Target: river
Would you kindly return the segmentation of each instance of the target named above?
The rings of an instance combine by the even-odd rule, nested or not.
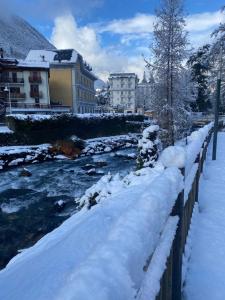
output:
[[[114,174],[118,172],[125,175],[135,167],[135,160],[128,159],[125,157],[119,157],[113,153],[106,154],[96,155],[82,158],[75,160],[63,160],[30,165],[26,168],[32,173],[32,177],[20,177],[21,167],[16,168],[0,173],[0,268],[3,268],[13,256],[23,249],[31,246],[43,236],[57,227],[66,219],[77,211],[77,205],[74,199],[83,195],[86,189],[99,180],[101,176],[110,172]],[[96,174],[90,176],[87,173],[87,163],[96,167]],[[124,155],[135,152],[135,149],[119,150]],[[56,203],[61,200],[65,201],[65,205],[62,210]],[[105,166],[99,167],[99,162],[104,162]]]

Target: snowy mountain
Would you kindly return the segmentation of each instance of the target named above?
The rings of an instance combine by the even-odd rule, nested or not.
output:
[[[30,49],[55,49],[55,47],[42,35],[27,22],[21,18],[17,16],[2,16],[0,13],[0,45],[4,50],[4,55],[7,57],[25,58],[25,57]]]

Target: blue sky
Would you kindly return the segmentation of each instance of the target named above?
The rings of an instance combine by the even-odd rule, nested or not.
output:
[[[47,0],[1,0],[1,6],[8,10],[21,15],[49,39],[54,44],[59,48],[74,48],[81,53],[88,62],[92,65],[94,70],[101,78],[106,79],[109,73],[123,71],[136,72],[141,78],[144,68],[144,62],[141,54],[146,56],[150,55],[149,46],[151,42],[155,8],[159,5],[159,0]],[[195,48],[209,41],[210,33],[217,27],[219,23],[225,21],[224,15],[220,13],[220,8],[225,4],[223,0],[185,0],[185,6],[187,29],[190,33],[189,38],[192,45]]]

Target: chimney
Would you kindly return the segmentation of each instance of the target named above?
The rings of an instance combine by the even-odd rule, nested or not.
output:
[[[0,48],[0,58],[4,58],[4,53],[3,48]]]

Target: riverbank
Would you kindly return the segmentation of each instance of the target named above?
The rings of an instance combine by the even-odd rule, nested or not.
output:
[[[58,149],[50,144],[41,144],[43,145],[21,146],[12,146],[0,147],[0,171],[7,170],[17,166],[22,166],[39,163],[47,161],[67,159],[70,159],[71,157],[65,155],[62,148]],[[90,139],[84,141],[84,147],[81,151],[77,152],[76,156],[73,156],[73,159],[85,156],[88,156],[96,154],[107,153],[136,146],[138,142],[139,134],[133,134],[115,136],[105,137]]]

